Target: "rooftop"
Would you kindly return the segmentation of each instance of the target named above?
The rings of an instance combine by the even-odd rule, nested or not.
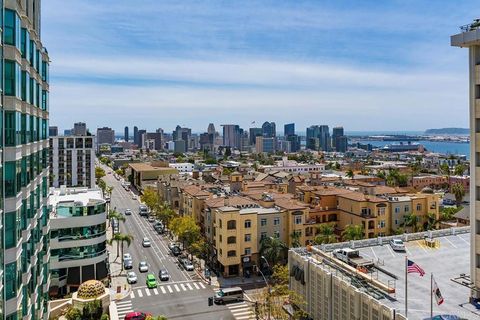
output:
[[[65,205],[71,205],[75,204],[80,205],[84,207],[105,202],[103,199],[102,193],[100,189],[74,188],[67,188],[63,192],[61,188],[51,188],[50,191],[49,203],[54,209],[58,204]]]

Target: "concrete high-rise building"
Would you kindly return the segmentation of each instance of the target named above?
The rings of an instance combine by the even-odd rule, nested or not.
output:
[[[108,144],[112,145],[115,141],[115,134],[114,130],[108,127],[103,127],[101,128],[97,128],[97,145]]]
[[[57,188],[63,185],[70,187],[82,186],[91,188],[95,187],[95,159],[94,136],[74,136],[58,137],[50,137],[50,186]]]
[[[152,150],[156,150],[158,151],[163,149],[163,136],[162,132],[149,132],[143,134],[143,142],[142,147]],[[149,141],[148,145],[147,146],[146,142]]]
[[[74,123],[74,127],[73,130],[72,135],[81,136],[85,136],[87,133],[87,128],[86,123],[80,122],[76,123]]]
[[[276,149],[276,138],[272,137],[264,137],[258,136],[260,137],[256,137],[256,143],[255,145],[256,153],[275,153]]]
[[[136,143],[139,148],[143,148],[145,142],[145,138],[144,136],[146,132],[146,130],[142,129],[140,131],[139,129],[137,134],[138,138],[138,143]]]
[[[128,142],[129,140],[129,127],[127,126],[125,126],[124,131],[124,138],[125,142]]]
[[[479,240],[480,228],[480,208],[479,204],[480,196],[480,176],[478,175],[480,163],[480,88],[480,20],[475,20],[472,24],[462,27],[462,32],[451,37],[451,46],[466,47],[469,49],[468,61],[469,67],[469,91],[470,113],[470,182],[470,222],[471,232],[470,249],[471,281],[474,287],[471,291],[471,295],[476,298],[480,298],[480,244]]]
[[[49,273],[49,260],[56,258],[51,251],[49,242],[50,216],[47,202],[49,193],[48,189],[49,163],[48,137],[49,99],[49,56],[41,41],[41,0],[31,0],[29,1],[1,1],[2,27],[2,58],[3,87],[1,105],[3,118],[1,155],[2,178],[0,207],[2,218],[0,229],[2,240],[0,272],[1,308],[1,319],[48,319],[48,307],[47,303],[48,287],[51,280]]]
[[[49,129],[49,137],[58,136],[58,127],[56,126],[50,126]]]
[[[139,145],[138,132],[138,127],[136,126],[134,126],[133,137],[133,143],[137,145],[137,146]]]
[[[334,127],[332,132],[332,136],[331,140],[332,144],[332,149],[333,149],[338,152],[346,152],[348,148],[348,139],[344,134],[344,128],[342,127]]]
[[[307,146],[306,144],[307,149],[315,150],[320,151],[318,150],[325,151],[331,151],[331,143],[329,129],[328,125],[314,125],[307,128]]]
[[[191,129],[189,128],[182,128],[181,126],[177,125],[172,135],[173,139],[173,141],[183,140],[185,143],[185,151],[183,152],[187,152],[188,151],[188,147],[190,143],[191,133]]]
[[[295,124],[293,123],[289,123],[291,124],[285,124],[284,127],[284,135],[285,137],[290,136],[295,134]]]
[[[268,122],[264,122],[262,126],[263,134],[264,137],[276,137],[276,126],[275,122],[270,122],[266,121]]]
[[[249,128],[249,142],[252,146],[256,144],[256,137],[259,136],[263,136],[263,129],[261,128]]]
[[[241,147],[241,139],[242,131],[238,125],[228,124],[224,124],[226,125],[222,125],[223,129],[223,146],[228,147],[240,149]]]
[[[213,123],[211,123],[208,125],[207,132],[209,134],[215,134],[216,132],[216,131],[215,127]]]
[[[106,247],[106,201],[103,199],[101,189],[69,188],[62,187],[54,190],[49,198],[49,206],[52,211],[52,217],[50,223],[50,250],[52,258],[50,262],[51,275],[50,287],[51,291],[61,296],[77,290],[79,284],[85,281],[94,279],[102,281],[108,278],[108,257]]]

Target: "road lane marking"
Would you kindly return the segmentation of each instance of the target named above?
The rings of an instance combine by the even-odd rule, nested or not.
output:
[[[160,288],[163,294],[166,294],[166,291],[164,287],[163,286],[161,287]]]
[[[371,246],[370,248],[375,258],[375,260],[378,260],[378,258],[373,248]]]
[[[131,299],[134,299],[135,297],[134,292],[132,289],[130,296]]]
[[[186,286],[191,290],[193,290],[193,287],[188,283],[186,283]]]
[[[169,286],[167,286],[168,289],[170,293],[173,293],[173,291],[171,287]]]
[[[194,285],[196,289],[200,289],[197,283],[193,283],[193,285]]]
[[[150,290],[149,289],[145,289],[146,293],[147,296],[151,296]]]
[[[175,284],[174,286],[176,291],[179,292],[180,292],[180,291],[179,287]]]
[[[183,291],[186,291],[187,290],[184,284],[183,283],[180,285]]]
[[[446,242],[450,242],[448,243],[453,246],[455,248],[457,248],[457,246],[452,243],[454,242],[450,241],[447,237],[442,238],[448,241]]]
[[[197,283],[201,286],[199,287],[203,287],[201,288],[204,289],[206,288],[203,283],[199,282],[201,283]]]
[[[461,239],[463,241],[468,245],[469,245],[471,244],[462,237],[458,235],[456,235],[456,237]]]
[[[393,251],[390,246],[389,244],[387,247],[387,248],[389,252],[390,252],[393,257],[396,257]]]
[[[158,295],[158,290],[155,288],[153,289],[154,295]]]
[[[140,299],[141,298],[143,297],[143,294],[141,290],[137,290],[137,293]]]

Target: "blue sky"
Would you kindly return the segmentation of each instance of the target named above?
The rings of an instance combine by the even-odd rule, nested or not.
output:
[[[459,31],[458,27],[475,19],[479,3],[472,1],[293,1],[260,1],[68,0],[48,0],[42,2],[42,41],[49,51],[51,63],[50,123],[63,129],[71,126],[74,121],[86,121],[89,127],[108,126],[120,131],[126,125],[152,130],[158,128],[170,131],[178,124],[191,127],[195,131],[205,131],[209,122],[216,124],[235,123],[247,128],[251,122],[275,121],[278,129],[288,122],[295,122],[299,131],[312,124],[343,125],[346,130],[421,130],[434,127],[468,126],[467,50],[450,47],[449,36]]]

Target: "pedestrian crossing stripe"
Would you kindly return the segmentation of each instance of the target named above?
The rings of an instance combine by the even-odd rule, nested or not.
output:
[[[156,288],[151,289],[145,288],[133,289],[130,294],[130,299],[138,298],[142,298],[144,295],[148,296],[164,294],[170,294],[175,292],[189,291],[205,289],[207,287],[200,282],[194,282],[192,283],[185,283],[166,285],[160,286]],[[126,304],[130,303],[127,300],[125,303]]]
[[[132,301],[130,300],[124,300],[126,301],[122,301],[116,302],[117,308],[117,313],[119,317],[122,317],[130,312],[134,311],[133,310],[132,305]]]
[[[246,320],[255,319],[255,315],[250,305],[244,302],[240,302],[242,303],[236,303],[227,305],[227,307],[230,311],[236,320]]]

